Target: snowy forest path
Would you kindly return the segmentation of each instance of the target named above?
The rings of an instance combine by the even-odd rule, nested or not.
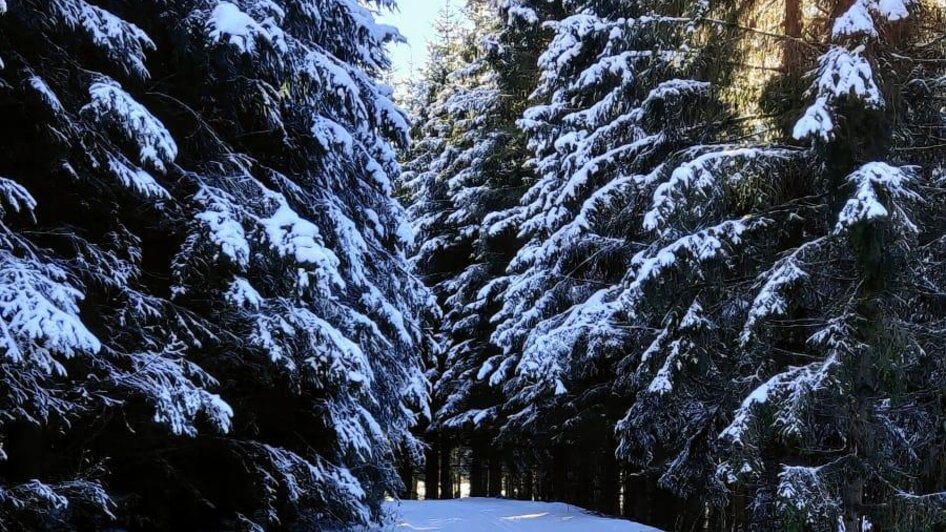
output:
[[[486,498],[466,498],[450,500],[413,501],[389,502],[386,507],[396,518],[395,523],[390,530],[405,531],[458,531],[559,532],[597,531],[604,532],[660,532],[657,529],[629,521],[598,516],[578,507],[561,503],[536,502]]]

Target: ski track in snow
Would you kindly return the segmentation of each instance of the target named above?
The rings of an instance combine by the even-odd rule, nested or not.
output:
[[[385,529],[393,532],[409,531],[482,532],[497,531],[522,532],[661,532],[654,528],[629,521],[598,516],[578,507],[561,503],[522,501],[487,498],[465,498],[452,500],[410,501],[397,501],[386,503],[386,507],[397,519]]]

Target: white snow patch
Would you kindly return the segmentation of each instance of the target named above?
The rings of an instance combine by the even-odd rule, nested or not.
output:
[[[231,283],[230,287],[225,294],[225,298],[235,306],[243,308],[259,309],[263,302],[263,298],[247,279],[240,277],[236,277]]]
[[[40,96],[52,112],[58,113],[62,112],[63,107],[59,98],[43,78],[36,76],[29,77],[29,82],[31,86]]]
[[[835,39],[845,36],[849,36],[862,34],[875,37],[877,34],[870,12],[869,7],[866,0],[858,0],[844,14],[835,21],[832,34]]]
[[[90,115],[97,123],[112,126],[119,130],[125,138],[139,147],[139,162],[161,173],[166,173],[166,167],[174,161],[178,154],[178,148],[170,132],[147,108],[138,102],[116,82],[108,79],[90,84],[89,88],[90,102],[82,108],[81,113]],[[119,180],[128,178],[131,186],[141,185],[154,192],[154,187],[150,184],[142,185],[141,176],[119,176]]]
[[[842,233],[855,224],[891,217],[891,215],[909,231],[918,233],[919,229],[911,221],[907,210],[901,203],[920,202],[922,198],[910,188],[914,180],[910,167],[895,167],[882,162],[871,162],[862,166],[846,179],[855,186],[854,195],[848,201],[840,214],[835,233]]]
[[[386,503],[386,509],[396,517],[396,522],[383,530],[413,530],[462,532],[496,530],[513,531],[560,532],[660,532],[657,529],[626,520],[596,516],[578,507],[562,503],[522,501],[486,498],[466,498],[452,500],[398,501]]]
[[[338,271],[340,261],[333,251],[325,247],[320,230],[315,224],[301,217],[284,202],[271,217],[262,219],[259,222],[271,247],[283,257],[293,257],[299,265],[307,264],[316,266],[320,279],[327,279],[333,286],[344,287],[344,281]],[[308,285],[308,279],[300,269],[299,284],[304,287]]]
[[[206,28],[209,39],[214,43],[225,42],[237,48],[241,53],[252,54],[256,53],[256,45],[259,40],[281,51],[286,51],[284,34],[273,19],[269,18],[260,23],[244,12],[236,5],[230,2],[220,2],[213,10],[206,24]]]
[[[539,22],[539,17],[533,9],[520,6],[513,6],[509,8],[508,15],[508,21],[511,26],[517,21],[521,21],[528,26],[536,26]]]
[[[37,202],[22,185],[12,180],[0,176],[0,205],[4,205],[16,212],[26,211],[31,212],[35,209]],[[0,218],[7,212],[0,206]]]
[[[797,140],[801,140],[813,137],[819,137],[826,141],[830,141],[833,137],[834,124],[832,118],[827,98],[825,97],[819,97],[812,105],[808,107],[803,116],[795,125],[793,131],[793,137]]]
[[[909,14],[908,7],[913,4],[913,0],[878,0],[876,8],[880,15],[890,21],[898,21],[906,18]]]
[[[165,188],[160,185],[151,174],[136,166],[112,154],[108,154],[108,167],[112,173],[124,187],[133,191],[141,195],[146,198],[157,198],[170,199],[170,195]]]
[[[145,66],[145,53],[156,48],[155,44],[142,29],[104,9],[82,0],[46,0],[46,4],[52,18],[50,22],[83,34],[109,59],[124,66],[126,71],[134,73],[141,79],[146,79],[150,76]]]

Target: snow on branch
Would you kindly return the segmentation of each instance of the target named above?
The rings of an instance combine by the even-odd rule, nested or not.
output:
[[[164,174],[169,164],[173,163],[178,153],[178,148],[171,134],[164,125],[128,93],[115,81],[105,78],[104,80],[95,82],[89,87],[91,101],[81,109],[81,113],[90,117],[95,123],[113,128],[122,133],[124,140],[138,147],[138,156],[140,163]],[[134,184],[138,179],[130,179]]]
[[[34,479],[27,482],[10,486],[0,486],[0,516],[7,512],[3,510],[44,516],[65,514],[71,507],[81,505],[87,508],[92,508],[103,516],[112,519],[117,519],[112,510],[118,506],[101,484],[95,481],[82,479],[64,481],[56,484],[49,484]]]
[[[334,464],[317,455],[304,456],[294,451],[259,442],[234,440],[234,445],[245,454],[252,456],[253,471],[258,477],[264,496],[263,501],[267,510],[259,516],[267,516],[271,521],[278,522],[277,505],[287,502],[294,506],[324,504],[328,501],[341,502],[343,507],[354,513],[355,520],[366,524],[371,522],[371,513],[365,502],[367,494],[361,483],[348,468]]]
[[[757,327],[761,322],[770,317],[783,315],[788,311],[789,303],[786,292],[808,279],[808,274],[805,269],[805,258],[807,254],[817,252],[827,239],[823,237],[803,244],[778,261],[768,270],[759,276],[761,287],[751,305],[740,338],[741,343],[745,346],[753,337]]]
[[[876,0],[873,7],[880,16],[891,22],[899,21],[909,16],[909,8],[914,5],[915,0]]]
[[[813,85],[810,91],[815,97],[815,102],[807,108],[803,116],[794,126],[793,135],[795,139],[818,138],[828,142],[834,138],[837,121],[834,117],[836,103],[842,100],[858,100],[866,109],[882,109],[886,104],[875,78],[871,64],[864,55],[865,47],[862,45],[850,50],[844,46],[832,45],[828,52],[821,56]]]
[[[879,17],[881,21],[896,22],[906,18],[909,14],[909,8],[912,4],[913,0],[856,0],[842,15],[835,20],[832,31],[833,38],[837,40],[843,37],[856,36],[864,36],[870,38],[879,37],[874,21],[874,16]]]
[[[213,43],[226,43],[244,54],[253,55],[257,54],[257,43],[264,43],[280,52],[286,52],[287,46],[284,33],[278,25],[278,21],[271,16],[266,18],[262,22],[258,22],[234,3],[225,1],[218,3],[209,16],[205,25],[208,39]],[[269,6],[273,15],[277,16],[285,14],[282,10],[270,2],[258,2],[263,6]]]
[[[830,355],[827,359],[804,366],[791,368],[774,376],[751,392],[744,400],[734,416],[733,420],[720,434],[720,439],[745,448],[760,448],[762,441],[751,441],[752,427],[767,427],[761,420],[768,412],[774,412],[775,421],[771,427],[779,429],[782,434],[801,437],[807,429],[809,420],[805,417],[811,404],[811,395],[825,388],[831,381],[833,372],[838,365],[837,355]]]
[[[864,35],[871,37],[877,37],[877,32],[870,11],[869,0],[856,0],[847,11],[835,20],[833,27],[832,34],[835,39],[845,36]]]
[[[875,39],[879,36],[871,14],[875,13],[884,20],[897,21],[908,15],[907,2],[903,0],[856,0],[834,23],[832,35],[835,42],[819,60],[814,82],[809,92],[816,98],[795,125],[792,135],[797,139],[817,138],[827,142],[834,139],[838,120],[834,115],[840,101],[857,101],[867,109],[883,109],[886,103],[875,78],[871,64],[865,55],[866,45],[860,44],[852,48],[838,43],[851,41],[855,37],[863,36],[868,41]]]
[[[682,237],[657,250],[645,250],[637,254],[632,261],[632,269],[628,276],[630,280],[621,297],[632,316],[638,303],[643,296],[646,286],[658,279],[669,269],[681,269],[688,263],[698,270],[702,264],[725,255],[727,246],[739,245],[745,232],[768,224],[769,220],[762,218],[750,218],[743,220],[730,220]]]
[[[170,193],[162,186],[158,183],[152,175],[128,161],[122,156],[117,154],[107,153],[109,171],[118,179],[122,186],[135,192],[146,198],[153,198],[170,199]]]
[[[647,388],[648,393],[659,395],[667,394],[673,391],[673,375],[685,366],[686,358],[697,346],[689,337],[675,338],[666,348],[667,353],[661,366]],[[713,327],[712,322],[705,316],[705,312],[698,299],[695,299],[676,327],[676,333],[694,333],[704,329]],[[661,347],[662,340],[667,337],[669,332],[666,327],[651,345],[645,355],[651,359]]]
[[[326,375],[334,382],[345,383],[345,387],[369,387],[374,379],[371,362],[359,344],[354,342],[335,326],[308,309],[286,305],[284,312],[285,320],[293,330],[292,335],[301,335],[308,344],[304,353],[312,355],[305,358],[304,364],[318,375]]]
[[[815,526],[833,522],[839,522],[841,514],[841,503],[833,494],[833,489],[823,477],[822,467],[792,466],[784,466],[778,477],[777,494],[779,508],[784,512],[791,514],[799,515],[806,525]]]
[[[871,162],[862,166],[847,177],[847,181],[854,186],[854,195],[847,202],[841,212],[835,229],[835,233],[844,233],[857,224],[892,218],[900,226],[913,233],[920,231],[911,220],[907,209],[902,203],[921,202],[921,197],[909,187],[914,184],[915,179],[912,167],[895,167],[882,162]]]
[[[6,210],[2,205],[16,213],[23,212],[32,212],[36,207],[36,201],[25,188],[15,181],[0,176],[0,199],[2,199],[2,204],[0,204],[0,217],[6,214]]]
[[[149,78],[149,74],[145,66],[145,53],[154,49],[155,45],[145,32],[135,25],[120,18],[106,10],[81,0],[50,0],[46,7],[60,24],[83,34],[112,61],[122,64],[125,69],[143,79]]]
[[[262,295],[257,291],[247,279],[240,277],[236,277],[231,283],[224,297],[232,304],[238,307],[258,310],[263,303],[264,299]]]
[[[884,104],[884,100],[873,74],[873,69],[864,54],[864,48],[860,47],[850,50],[840,46],[832,46],[827,53],[819,59],[819,65],[818,74],[815,81],[814,89],[818,95],[828,97],[830,101],[836,101],[844,97],[850,97],[861,101],[869,108],[881,108]]]
[[[65,368],[55,357],[60,356],[68,358],[80,353],[87,354],[97,354],[102,346],[100,341],[83,323],[79,314],[79,303],[85,295],[69,283],[67,272],[56,266],[18,257],[8,250],[0,250],[0,344],[4,357],[14,363],[35,367],[46,373],[65,374]]]
[[[259,220],[267,242],[281,257],[292,257],[297,264],[315,266],[315,276],[320,288],[326,289],[330,285],[339,287],[344,286],[345,282],[338,271],[339,261],[334,252],[326,247],[318,226],[302,218],[285,203],[281,203],[272,215]],[[300,274],[299,281],[302,288],[309,286],[308,277]]]
[[[684,211],[698,219],[711,203],[712,198],[720,193],[725,184],[738,183],[744,179],[751,166],[757,164],[763,170],[774,161],[787,159],[797,154],[794,150],[774,148],[729,148],[702,154],[674,169],[667,180],[658,186],[653,195],[653,207],[644,215],[644,229],[655,230],[664,226],[676,212]],[[698,153],[703,147],[690,149],[690,153]]]
[[[611,342],[617,343],[622,335],[611,320],[616,311],[611,301],[617,290],[611,289],[602,289],[569,309],[563,315],[542,321],[531,330],[523,346],[520,361],[516,369],[519,375],[542,384],[547,390],[559,396],[567,391],[563,383],[569,356],[574,352],[578,343],[590,336],[605,338]],[[594,348],[589,348],[589,352],[583,355],[590,359],[594,358]]]
[[[343,443],[345,450],[353,453],[361,460],[370,460],[376,457],[383,456],[390,451],[386,435],[372,413],[360,405],[343,403],[339,405],[333,405],[329,408],[330,424],[337,435],[338,441]]]
[[[222,190],[208,186],[202,186],[193,199],[203,210],[197,213],[195,217],[198,222],[204,226],[211,241],[218,249],[217,258],[221,254],[241,268],[245,268],[249,265],[250,251],[250,245],[244,228],[243,221],[251,216],[233,197]]]
[[[169,347],[163,352],[149,352],[135,353],[127,357],[132,366],[130,371],[117,374],[109,383],[127,392],[141,396],[154,407],[154,422],[165,426],[174,434],[195,437],[198,432],[196,421],[202,414],[218,432],[227,433],[230,429],[233,410],[220,396],[204,389],[219,384],[213,377]]]

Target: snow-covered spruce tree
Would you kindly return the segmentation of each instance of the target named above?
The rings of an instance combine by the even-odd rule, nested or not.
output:
[[[229,464],[251,463],[249,477],[262,499],[251,519],[267,526],[288,519],[309,527],[334,522],[366,522],[376,517],[382,495],[400,484],[391,465],[395,454],[420,451],[409,432],[416,411],[427,399],[419,361],[424,339],[417,315],[429,298],[419,281],[410,274],[402,250],[410,241],[410,231],[401,208],[391,200],[391,178],[399,173],[391,143],[405,141],[407,123],[372,77],[388,65],[382,43],[397,37],[391,28],[375,25],[371,12],[354,2],[292,0],[280,6],[269,2],[204,2],[183,13],[171,36],[181,43],[175,71],[206,70],[204,85],[189,85],[173,97],[196,109],[207,95],[218,95],[201,157],[195,157],[193,189],[187,201],[199,211],[173,264],[176,297],[193,305],[210,305],[210,311],[236,335],[233,344],[222,343],[212,360],[220,362],[218,373],[234,379],[236,422],[247,437],[223,443],[220,456]],[[245,349],[244,357],[228,357],[235,348]]]
[[[464,64],[465,39],[468,35],[465,17],[451,1],[440,9],[434,23],[435,35],[428,47],[429,57],[418,79],[411,80],[410,92],[404,105],[409,111],[414,124],[412,131],[413,142],[399,180],[399,191],[406,205],[415,236],[415,246],[410,250],[412,263],[436,296],[439,305],[444,299],[442,284],[461,267],[469,256],[469,243],[459,237],[457,226],[449,221],[453,207],[447,185],[440,176],[456,157],[457,150],[451,146],[454,123],[446,101],[452,89],[452,77]],[[425,460],[425,498],[434,499],[441,497],[441,459],[445,460],[444,497],[452,499],[453,483],[449,476],[449,449],[441,449],[440,434],[427,423],[417,427],[427,446]],[[431,353],[426,365],[428,382],[436,382],[443,371],[442,339],[438,337],[438,349]],[[433,328],[439,333],[442,315]],[[436,410],[439,402],[433,397],[431,407]]]
[[[145,57],[156,45],[144,31],[110,11],[80,0],[24,1],[0,2],[0,185],[3,196],[0,229],[0,498],[0,529],[20,530],[102,528],[120,511],[107,475],[109,450],[123,452],[124,437],[134,431],[156,434],[158,439],[193,436],[200,427],[209,435],[230,430],[232,409],[214,393],[217,381],[187,357],[187,349],[217,334],[205,320],[171,302],[149,262],[148,243],[184,216],[161,182],[172,170],[179,149],[164,124],[121,87],[146,84],[150,76]]]
[[[413,259],[438,296],[445,311],[439,331],[443,352],[440,371],[432,375],[434,418],[429,431],[431,441],[442,442],[444,454],[457,444],[471,450],[471,489],[474,494],[487,493],[485,465],[487,450],[494,436],[500,396],[480,368],[498,353],[488,340],[493,329],[488,318],[495,310],[496,292],[490,282],[504,271],[514,247],[508,234],[484,232],[484,220],[494,212],[510,207],[519,199],[526,170],[521,165],[527,158],[522,136],[514,122],[535,77],[520,74],[536,61],[531,40],[522,38],[522,32],[538,32],[533,15],[510,14],[507,7],[483,1],[469,1],[464,9],[469,26],[442,36],[434,43],[426,81],[420,85],[432,98],[418,130],[418,139],[402,178],[410,192],[411,212],[418,235],[418,249]],[[501,457],[494,450],[488,458],[492,465],[489,492],[498,495],[501,489]],[[455,63],[455,69],[442,79],[436,67]]]
[[[399,173],[391,145],[406,139],[406,122],[374,79],[388,63],[381,46],[397,34],[373,21],[372,11],[354,2],[332,0],[113,2],[11,0],[0,4],[0,87],[5,120],[0,165],[4,180],[3,357],[4,409],[0,434],[7,460],[0,471],[0,511],[13,526],[99,526],[109,519],[144,528],[172,526],[251,529],[300,526],[310,529],[376,520],[383,492],[397,489],[394,455],[419,453],[409,428],[427,396],[418,353],[426,347],[418,318],[428,293],[410,273],[402,251],[411,237],[403,212],[391,199],[390,177]]]
[[[944,121],[935,101],[942,97],[942,87],[928,82],[944,75],[942,62],[928,60],[931,46],[942,56],[941,36],[923,29],[942,21],[942,6],[931,2],[857,0],[830,4],[832,15],[820,32],[826,44],[813,73],[808,106],[792,131],[793,138],[812,143],[806,156],[813,196],[798,198],[817,210],[798,214],[804,228],[796,242],[756,278],[737,353],[743,359],[745,383],[752,385],[721,439],[731,450],[720,472],[727,481],[746,484],[754,491],[753,516],[756,522],[816,530],[921,529],[943,524],[942,496],[928,493],[944,489],[940,454],[943,442],[941,299],[942,276],[939,244],[943,233],[936,167],[943,162],[922,154],[931,141],[921,138],[924,131],[942,131]]]
[[[460,242],[455,225],[448,224],[452,206],[446,182],[438,178],[455,159],[457,150],[451,147],[454,122],[447,100],[454,89],[452,77],[464,64],[465,40],[469,31],[456,7],[449,2],[438,14],[435,24],[436,33],[428,48],[429,60],[411,89],[408,106],[415,124],[412,133],[415,140],[407,157],[399,181],[400,191],[409,207],[409,213],[416,239],[411,258],[429,285],[435,287],[459,267],[464,257],[454,257]]]
[[[868,373],[883,361],[910,375],[911,392],[927,399],[921,406],[910,398],[887,433],[911,434],[925,421],[913,466],[930,462],[936,440],[936,358],[924,356],[937,345],[930,316],[907,315],[901,301],[919,305],[932,275],[919,247],[889,249],[890,261],[911,260],[911,269],[864,262],[863,243],[847,240],[850,232],[881,226],[886,215],[895,227],[916,195],[909,191],[931,173],[900,166],[911,161],[876,161],[916,141],[918,132],[942,119],[932,109],[937,76],[927,56],[916,57],[908,68],[892,68],[890,58],[929,52],[938,40],[903,20],[910,11],[930,15],[925,6],[881,2],[829,7],[828,34],[836,40],[819,63],[811,93],[814,104],[795,130],[800,141],[809,125],[832,123],[830,138],[810,149],[744,142],[698,145],[695,141],[723,141],[730,128],[717,132],[705,126],[715,115],[689,116],[673,109],[712,111],[712,97],[729,81],[725,71],[700,66],[699,57],[728,57],[715,38],[732,14],[724,3],[703,5],[703,20],[653,3],[625,20],[611,19],[611,25],[680,27],[691,41],[683,54],[659,46],[673,31],[660,31],[633,49],[650,58],[676,56],[663,71],[646,61],[643,75],[672,74],[629,86],[646,94],[600,90],[600,84],[613,80],[627,54],[586,71],[587,65],[608,57],[590,44],[620,39],[600,15],[614,4],[598,2],[558,25],[556,38],[546,57],[554,72],[544,78],[563,87],[522,121],[537,147],[540,182],[506,221],[521,226],[529,242],[513,263],[495,341],[506,349],[505,370],[493,375],[501,383],[512,370],[512,416],[504,429],[549,438],[589,432],[587,420],[613,415],[613,393],[633,403],[618,425],[619,453],[694,504],[688,518],[703,520],[699,502],[720,505],[737,490],[747,489],[755,495],[751,506],[757,526],[837,526],[831,508],[847,507],[849,528],[864,511],[860,501],[825,505],[821,514],[804,507],[830,496],[843,499],[840,488],[853,468],[805,492],[800,481],[796,491],[783,464],[809,466],[831,453],[855,456],[867,471],[902,472],[904,453],[883,436],[849,423],[851,403],[895,401],[905,389],[885,388],[880,399],[862,386],[832,375],[833,402],[817,396],[823,383],[804,380],[812,359],[831,366],[833,344],[818,344],[846,316],[861,325],[837,329],[856,338],[864,322],[873,335],[847,343],[885,348],[846,377]],[[654,138],[639,146],[616,135],[595,137],[580,98],[591,111],[629,114],[627,121],[655,113],[685,127],[663,127],[672,134],[689,133],[647,162]],[[885,494],[869,485],[858,496],[878,500],[873,519],[896,520],[911,511],[883,513],[882,503],[935,505],[936,496],[893,498],[896,489],[910,492],[903,482]],[[870,292],[893,305],[886,315],[859,311],[864,290],[880,272],[895,277],[909,271],[913,277]],[[750,392],[763,376],[785,372],[802,380],[783,387],[766,403]],[[745,400],[736,420],[774,437],[752,444],[733,440],[732,412]],[[886,212],[866,222],[841,223],[872,193]],[[783,418],[764,405],[795,401],[797,431],[778,430]],[[871,76],[871,60],[891,71],[883,86]],[[891,338],[909,338],[922,348],[891,350]],[[547,117],[557,112],[579,126],[570,129]],[[902,118],[906,112],[929,120],[914,128]],[[642,123],[643,134],[661,133],[650,117]],[[617,160],[615,186],[608,186],[609,160]],[[664,89],[670,96],[649,107],[646,100]],[[872,478],[882,484],[909,478],[880,474]],[[886,382],[889,369],[880,369],[868,382]],[[934,233],[943,226],[932,219],[918,226]],[[864,24],[863,12],[874,30],[844,30]],[[572,201],[588,207],[576,218]],[[891,296],[886,290],[895,285],[904,290]],[[896,324],[898,333],[877,332]],[[885,450],[867,459],[873,447]],[[609,271],[608,253],[617,261]]]
[[[620,417],[620,397],[612,392],[615,364],[627,350],[629,339],[640,334],[608,317],[608,306],[641,243],[640,220],[647,205],[644,192],[664,169],[663,161],[675,152],[702,141],[714,129],[706,124],[719,118],[710,85],[697,77],[705,59],[694,45],[693,21],[706,6],[655,1],[651,2],[570,2],[567,17],[553,24],[555,35],[538,63],[542,70],[535,106],[527,110],[519,123],[529,137],[539,178],[517,207],[495,218],[491,231],[514,228],[525,242],[501,281],[503,306],[494,319],[499,324],[493,338],[504,352],[482,370],[509,395],[510,416],[503,428],[503,439],[526,440],[558,451],[550,466],[570,469],[553,474],[557,497],[616,513],[619,478],[614,460],[613,426]]]
[[[751,495],[747,509],[737,507],[727,517],[740,524],[744,510],[758,529],[863,530],[872,522],[887,530],[930,526],[929,515],[903,506],[932,501],[908,494],[928,490],[925,469],[942,439],[940,401],[935,379],[942,372],[935,314],[938,272],[921,242],[943,233],[939,219],[917,205],[920,191],[932,184],[930,171],[908,165],[896,148],[901,139],[914,139],[919,129],[901,116],[924,117],[921,127],[943,127],[924,79],[937,77],[921,59],[902,69],[891,62],[927,38],[905,19],[924,6],[890,3],[859,2],[833,7],[833,18],[808,30],[830,39],[814,73],[809,105],[791,132],[796,140],[815,139],[808,150],[747,143],[698,146],[673,155],[658,174],[643,225],[652,239],[634,258],[619,292],[610,296],[604,316],[630,328],[651,331],[619,366],[618,389],[635,389],[636,399],[618,426],[620,454],[661,471],[660,485],[715,506],[740,492]]]

